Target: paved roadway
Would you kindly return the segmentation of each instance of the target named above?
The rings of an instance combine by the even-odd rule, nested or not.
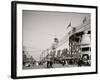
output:
[[[40,66],[35,65],[30,67],[23,67],[23,69],[43,69],[47,68],[46,64],[42,64],[44,65],[38,65]],[[63,67],[62,64],[53,64],[53,68],[58,68],[71,67],[77,67],[77,65],[71,65],[65,64]]]

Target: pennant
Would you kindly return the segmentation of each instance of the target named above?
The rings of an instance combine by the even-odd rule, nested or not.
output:
[[[67,28],[71,27],[71,21],[70,23],[67,27]]]
[[[85,23],[87,21],[86,17],[83,19],[83,23]]]

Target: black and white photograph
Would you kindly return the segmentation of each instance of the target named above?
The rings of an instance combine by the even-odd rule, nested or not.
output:
[[[45,77],[60,76],[75,75],[92,74],[96,74],[97,72],[97,8],[96,6],[78,5],[60,4],[46,3],[30,2],[26,2],[14,1],[12,3],[12,54],[11,58],[12,63],[11,68],[12,66],[11,74],[13,79],[20,78],[26,78]]]
[[[27,10],[23,10],[22,13],[22,36],[23,46],[22,44],[23,50],[23,69],[33,69],[52,68],[61,68],[74,67],[91,66],[91,24],[91,14],[89,13],[81,13],[63,12],[59,12],[41,11]]]

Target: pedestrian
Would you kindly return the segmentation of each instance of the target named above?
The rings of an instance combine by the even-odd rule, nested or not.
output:
[[[47,61],[47,68],[50,68],[51,64],[51,58],[50,54],[48,54]]]
[[[63,67],[66,63],[66,61],[64,59],[62,62]]]
[[[78,61],[78,66],[81,66],[82,64],[82,60],[80,58]]]

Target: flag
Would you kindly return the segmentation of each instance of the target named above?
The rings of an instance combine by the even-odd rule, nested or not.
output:
[[[85,23],[87,21],[86,17],[83,19],[83,23]]]
[[[67,27],[68,29],[71,25],[71,21],[70,23]]]

